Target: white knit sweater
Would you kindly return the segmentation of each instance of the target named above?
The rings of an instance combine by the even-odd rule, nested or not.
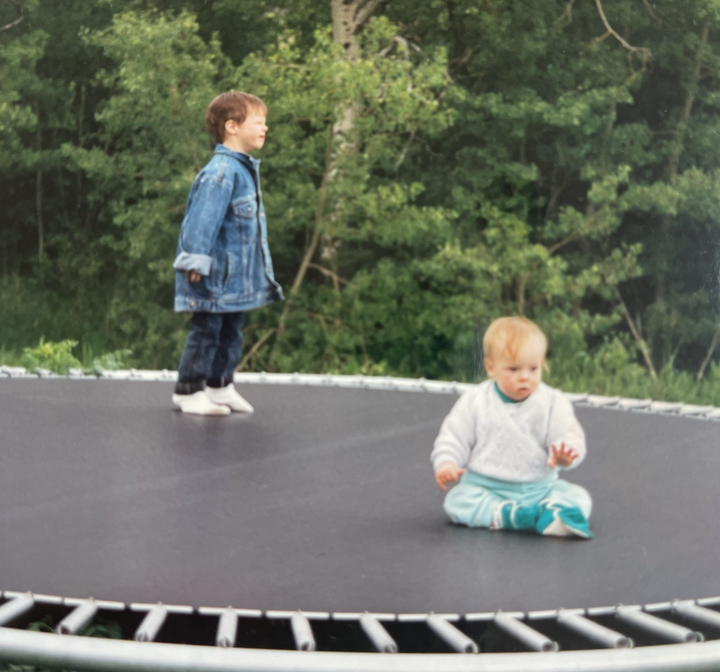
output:
[[[586,451],[584,432],[576,418],[571,404],[561,392],[541,383],[531,396],[519,403],[505,403],[494,388],[495,381],[491,379],[480,384],[461,396],[443,422],[430,457],[436,471],[443,462],[452,462],[486,476],[508,481],[526,482],[544,480],[554,471],[546,465],[551,445],[563,442],[578,453],[578,457],[569,468],[574,468],[584,459]]]

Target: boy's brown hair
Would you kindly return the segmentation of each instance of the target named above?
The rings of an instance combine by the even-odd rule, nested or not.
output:
[[[543,357],[547,348],[547,340],[545,335],[537,325],[525,317],[504,317],[494,320],[485,333],[483,340],[484,358],[489,359],[506,354],[514,361],[520,349],[533,336],[539,339],[543,348]]]
[[[250,112],[254,110],[262,110],[263,113],[267,114],[267,106],[260,98],[252,94],[236,91],[231,91],[219,95],[213,99],[208,108],[206,115],[206,126],[216,144],[221,144],[225,137],[225,125],[228,120],[233,120],[240,124],[244,122]]]

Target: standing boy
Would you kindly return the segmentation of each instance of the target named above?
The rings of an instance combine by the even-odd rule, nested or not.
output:
[[[462,396],[443,422],[431,455],[437,484],[445,492],[448,484],[459,479],[459,483],[445,496],[444,509],[454,522],[470,526],[532,530],[544,535],[592,537],[588,524],[592,499],[583,487],[558,479],[558,470],[575,467],[584,459],[586,450],[584,433],[574,414],[572,406],[562,393],[543,384],[541,378],[547,345],[543,332],[533,323],[525,318],[509,317],[495,320],[488,329],[483,340],[485,366],[490,378]]]
[[[189,332],[179,366],[173,401],[185,413],[204,415],[226,415],[233,411],[250,413],[254,409],[233,387],[233,374],[240,360],[243,341],[244,312],[284,298],[281,288],[275,279],[267,239],[267,229],[259,181],[259,161],[248,154],[263,147],[267,130],[265,104],[255,95],[234,91],[219,95],[210,103],[206,116],[206,125],[216,144],[214,156],[197,176],[191,188],[181,229],[174,266],[176,273],[175,311],[192,311]]]

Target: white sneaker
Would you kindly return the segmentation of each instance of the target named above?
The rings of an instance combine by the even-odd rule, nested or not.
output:
[[[232,383],[225,387],[219,388],[206,387],[206,392],[208,399],[216,404],[221,404],[236,412],[253,413],[255,408],[248,402],[237,392]]]
[[[217,404],[210,400],[204,389],[192,394],[184,395],[173,394],[172,399],[173,403],[180,407],[181,411],[184,413],[202,415],[228,415],[232,411],[226,406]]]
[[[572,536],[574,533],[563,521],[557,518],[544,528],[542,532],[543,535],[552,536]]]

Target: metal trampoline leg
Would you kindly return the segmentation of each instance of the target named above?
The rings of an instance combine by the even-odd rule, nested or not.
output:
[[[470,638],[444,618],[436,614],[428,616],[427,625],[454,650],[461,653],[479,653],[479,646]]]
[[[632,648],[633,644],[632,639],[613,630],[590,620],[578,613],[561,610],[557,616],[557,622],[601,645],[610,648]]]
[[[299,611],[291,616],[291,627],[297,650],[303,651],[315,651],[316,647],[316,643],[310,623],[306,616]]]
[[[55,630],[58,634],[64,635],[68,634],[72,635],[77,633],[83,627],[90,622],[97,612],[98,608],[97,604],[92,600],[87,600],[80,604],[67,616],[58,624]]]
[[[234,648],[237,634],[238,618],[237,611],[229,607],[221,614],[216,635],[216,646],[224,648]]]
[[[498,627],[531,649],[537,651],[544,652],[559,651],[558,644],[521,621],[514,617],[503,613],[497,613],[493,620]]]
[[[6,624],[28,612],[34,607],[35,603],[32,593],[28,593],[15,597],[0,607],[0,627]]]
[[[691,602],[675,602],[672,606],[673,611],[679,615],[688,619],[704,625],[709,625],[720,629],[720,614],[716,611],[697,605]]]
[[[696,632],[684,627],[664,620],[642,611],[640,607],[618,607],[616,611],[616,617],[621,620],[644,630],[659,637],[673,642],[684,643],[703,641],[705,637],[700,633]]]
[[[397,653],[398,648],[396,643],[375,616],[368,613],[360,615],[360,624],[363,630],[378,651],[385,653]]]
[[[137,630],[134,635],[134,641],[153,641],[159,632],[167,617],[168,612],[166,607],[162,605],[155,605],[150,609]]]

